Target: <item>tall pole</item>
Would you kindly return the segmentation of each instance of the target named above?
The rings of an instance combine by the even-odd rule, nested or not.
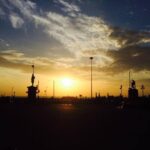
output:
[[[92,63],[93,57],[90,57],[91,63],[91,100],[92,98],[92,94],[93,92],[92,89],[93,91],[92,87],[93,89],[92,84]]]
[[[53,99],[55,96],[55,80],[53,80]]]
[[[37,85],[38,89],[37,93],[38,95],[38,100],[39,98],[39,91],[40,93],[39,86],[39,79],[38,81],[38,87]]]
[[[120,86],[120,96],[122,96],[122,88],[123,88],[121,84]]]
[[[130,77],[130,70],[129,72],[129,89],[131,84]]]
[[[32,65],[33,73],[34,75],[34,64]]]
[[[143,84],[141,86],[142,94],[143,98],[144,96],[144,90],[145,88]]]

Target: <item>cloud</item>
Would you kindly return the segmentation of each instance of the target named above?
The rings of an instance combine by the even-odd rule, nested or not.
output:
[[[24,28],[28,22],[34,24],[36,29],[40,29],[42,31],[48,36],[50,41],[54,38],[60,46],[58,50],[49,48],[49,52],[47,49],[47,54],[51,54],[52,58],[54,55],[57,64],[62,64],[66,67],[71,65],[65,61],[61,62],[64,58],[64,54],[75,60],[71,62],[72,66],[84,64],[88,59],[88,55],[82,62],[83,57],[86,56],[86,52],[84,55],[83,51],[87,51],[90,49],[102,49],[106,50],[113,49],[117,49],[119,46],[115,40],[109,37],[112,31],[109,27],[101,18],[95,17],[91,17],[81,13],[80,9],[77,5],[61,0],[54,1],[59,6],[61,6],[62,10],[68,14],[65,15],[50,11],[45,12],[39,10],[37,4],[30,1],[26,1],[14,0],[15,1],[8,0],[7,1],[2,0],[5,7],[9,10],[10,20],[14,28],[21,28],[24,24]],[[101,60],[101,65],[107,64],[107,59],[99,53],[99,57]],[[77,16],[75,17],[69,14],[73,13]],[[60,54],[59,56],[55,56],[58,51]],[[19,13],[16,14],[15,10],[17,10]],[[36,52],[31,52],[34,53]]]
[[[36,3],[33,2],[29,0],[25,1],[25,0],[20,1],[22,0],[1,0],[0,13],[1,11],[0,16],[6,16],[2,18],[4,19],[9,19],[12,25],[12,27],[18,29],[16,28],[21,28],[23,24],[26,24],[24,23],[28,20],[31,21],[32,19],[32,14],[34,14],[36,10]]]
[[[90,17],[83,14],[78,14],[78,17],[74,18],[74,19],[68,16],[63,16],[63,15],[52,12],[47,12],[47,17],[43,17],[35,15],[33,16],[35,20],[36,25],[43,26],[43,29],[46,34],[51,38],[52,37],[56,39],[63,44],[65,48],[74,53],[78,57],[80,57],[81,51],[91,49],[97,49],[99,48],[107,50],[111,49],[115,49],[119,46],[116,41],[111,39],[109,36],[111,33],[111,31],[107,25],[100,18],[94,17]]]
[[[69,16],[75,17],[76,15],[76,13],[80,12],[80,8],[78,6],[71,3],[69,3],[63,0],[55,0],[54,2],[58,4],[60,4],[64,7],[60,9],[63,10],[63,11],[68,13],[69,14],[71,15]]]
[[[119,46],[114,39],[110,38],[109,36],[113,30],[109,28],[109,27],[101,18],[97,17],[91,17],[84,14],[80,12],[80,8],[76,5],[62,0],[56,0],[57,4],[60,4],[64,6],[65,10],[67,10],[68,14],[68,15],[64,15],[54,12],[49,11],[45,12],[43,10],[41,14],[41,12],[38,8],[36,4],[28,0],[29,1],[22,1],[16,0],[12,1],[8,0],[11,5],[13,7],[19,10],[21,14],[20,15],[24,18],[33,23],[38,29],[39,25],[42,28],[39,28],[48,35],[49,35],[49,39],[54,38],[63,44],[65,48],[72,52],[73,52],[79,56],[80,55],[80,51],[88,49],[95,49],[99,48],[106,49],[115,49]],[[19,24],[19,14],[16,20],[18,20],[12,25],[16,27],[22,24]],[[76,12],[76,17],[71,17],[69,14],[73,12]],[[13,11],[12,7],[10,12],[12,14]]]
[[[25,1],[26,0],[12,0],[14,1],[10,0],[1,0],[1,1],[5,8],[7,8],[7,9],[9,13],[10,14],[14,12],[15,12],[16,9],[19,10],[21,14],[28,18],[31,18],[32,15],[30,14],[33,14],[36,9],[36,4],[33,2],[29,0]]]
[[[5,14],[4,10],[1,8],[0,9],[0,16],[4,16]]]
[[[24,64],[12,62],[11,61],[4,58],[0,56],[0,67],[2,67],[14,69],[24,70],[25,71],[28,65],[26,64]]]
[[[65,64],[67,63],[71,64],[69,63],[73,60],[71,59],[50,59],[46,57],[29,57],[24,54],[24,53],[14,50],[5,50],[0,52],[0,67],[10,68],[11,69],[20,70],[24,72],[29,73],[31,72],[30,67],[33,63],[35,64],[36,68],[36,72],[40,74],[53,74],[63,72],[63,70],[68,68],[69,67],[71,66]]]
[[[16,14],[11,14],[10,16],[10,20],[13,27],[16,28],[21,28],[23,26],[24,22],[25,21]]]
[[[36,3],[29,0],[26,1],[14,0],[13,1],[9,0],[6,1],[2,0],[4,5],[9,11],[10,20],[14,28],[19,28],[28,23],[32,23],[36,29],[39,29],[45,33],[48,37],[50,41],[53,39],[61,45],[59,52],[61,56],[67,52],[70,58],[66,59],[60,56],[56,58],[51,58],[54,63],[53,65],[58,67],[62,66],[68,68],[87,71],[89,68],[89,56],[94,56],[94,64],[95,71],[99,72],[103,72],[110,73],[114,74],[127,71],[130,69],[134,69],[135,71],[146,70],[150,70],[149,61],[150,56],[149,52],[150,38],[150,32],[138,31],[129,30],[116,27],[110,27],[103,19],[99,17],[89,16],[82,13],[79,6],[76,5],[63,0],[56,0],[54,1],[60,8],[63,12],[62,14],[52,11],[45,11],[39,8]],[[6,60],[15,63],[24,60],[28,65],[32,58],[26,57],[25,52],[19,56],[14,58],[7,55],[7,56],[1,53],[1,57]],[[48,61],[48,56],[43,57],[35,57],[32,59],[38,60],[39,66],[42,66],[43,60],[46,62]],[[50,51],[46,53],[55,53],[51,55],[54,56],[56,55],[55,48],[53,51],[49,50]],[[16,8],[20,13],[15,12]],[[16,55],[14,51],[13,54]]]
[[[23,53],[16,50],[4,50],[6,51],[1,51],[0,54],[1,58],[3,58],[13,63],[21,63],[26,64],[28,65],[33,63],[33,62],[40,66],[52,65],[53,64],[53,60],[51,59],[50,61],[48,58],[44,57],[33,57],[25,56],[27,55]]]
[[[106,53],[105,54],[112,59],[112,61],[109,65],[99,69],[99,70],[103,70],[104,72],[113,74],[122,73],[130,70],[131,69],[137,72],[144,70],[150,70],[150,63],[149,65],[150,59],[150,32],[142,31],[136,31],[118,28],[113,28],[112,32],[110,35],[110,37],[116,40],[121,47],[119,49],[115,50],[111,50]]]
[[[0,39],[0,49],[7,49],[10,45],[8,42],[3,39]]]
[[[110,35],[111,38],[117,40],[119,45],[121,45],[121,47],[136,45],[141,44],[145,44],[150,42],[150,32],[144,31],[139,31],[129,30],[117,27],[113,27],[112,30],[113,31]]]
[[[138,45],[134,45],[134,46],[123,47],[117,51],[111,51],[107,52],[108,57],[110,57],[114,60],[113,61],[109,66],[105,66],[103,69],[103,71],[108,73],[115,74],[122,73],[131,70],[131,69],[137,72],[144,70],[150,70],[150,47],[142,46]]]

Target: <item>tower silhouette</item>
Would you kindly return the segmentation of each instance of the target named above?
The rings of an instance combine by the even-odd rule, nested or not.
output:
[[[129,99],[134,99],[138,97],[138,90],[136,88],[136,84],[135,80],[130,80],[130,75],[131,75],[129,70],[129,83],[128,96]]]
[[[26,87],[28,88],[27,94],[28,92],[28,99],[31,101],[35,101],[36,99],[36,94],[40,93],[39,92],[39,88],[38,90],[39,86],[37,85],[38,86],[34,86],[35,77],[34,72],[34,65],[32,65],[32,69],[33,73],[32,71],[31,82],[31,86]]]

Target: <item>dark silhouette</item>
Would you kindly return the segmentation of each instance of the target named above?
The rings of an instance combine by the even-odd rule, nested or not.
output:
[[[134,99],[138,98],[138,90],[136,88],[136,82],[134,80],[130,80],[130,77],[131,75],[129,71],[129,85],[128,94],[128,98],[131,100],[136,100]]]
[[[92,80],[92,63],[93,57],[90,57],[91,63],[91,101],[92,99],[93,90],[92,92],[93,89]]]
[[[123,96],[122,91],[123,87],[124,86],[120,85],[120,96]]]
[[[134,89],[136,88],[136,84],[134,80],[132,80],[131,83],[131,88]]]
[[[138,90],[136,88],[136,82],[133,80],[132,79],[131,86],[128,91],[128,95],[129,99],[133,99],[132,100],[136,98],[138,98]]]
[[[34,65],[32,65],[33,72],[31,78],[31,83],[32,85],[27,87],[28,89],[27,94],[28,92],[28,99],[31,101],[35,101],[36,99],[36,93],[37,95],[40,91],[39,90],[39,81],[37,86],[34,86],[35,77],[34,72]]]
[[[150,113],[149,109],[144,108],[138,107],[133,107],[128,103],[125,104],[125,107],[119,107],[122,101],[128,102],[128,99],[122,99],[119,97],[108,96],[110,97],[101,97],[93,100],[84,98],[79,99],[75,97],[64,97],[60,99],[45,99],[43,98],[39,99],[37,103],[25,103],[26,99],[20,98],[14,103],[0,103],[0,122],[1,120],[0,137],[1,141],[0,148],[2,150],[9,149],[16,150],[32,150],[65,149],[77,150],[78,149],[98,149],[121,150],[126,150],[149,149],[150,147],[149,143],[150,133],[149,123],[150,121],[149,117]],[[145,98],[140,100],[149,102],[150,98]]]
[[[145,87],[142,83],[141,87],[142,93],[143,98],[144,97],[144,93]]]

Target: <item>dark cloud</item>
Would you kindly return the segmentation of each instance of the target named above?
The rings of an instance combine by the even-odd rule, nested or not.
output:
[[[149,72],[150,68],[150,32],[140,31],[135,31],[118,28],[113,28],[112,27],[113,31],[110,36],[111,38],[115,40],[119,43],[121,47],[117,50],[110,50],[105,54],[109,57],[113,59],[113,61],[110,65],[99,69],[99,70],[103,70],[104,72],[113,74],[125,72],[130,70],[131,69],[137,72],[139,71],[148,70]]]
[[[150,39],[150,32],[146,31],[136,31],[124,29],[116,27],[112,28],[113,31],[110,36],[111,38],[117,40],[120,45],[123,46],[136,45],[142,43],[142,40],[146,40]]]
[[[112,73],[121,73],[127,71],[131,69],[135,71],[150,70],[150,47],[146,46],[143,46],[135,45],[133,46],[129,46],[121,48],[117,51],[109,51],[108,50],[107,55],[113,59],[114,59],[114,62],[110,65],[107,67],[103,68],[104,71]]]

